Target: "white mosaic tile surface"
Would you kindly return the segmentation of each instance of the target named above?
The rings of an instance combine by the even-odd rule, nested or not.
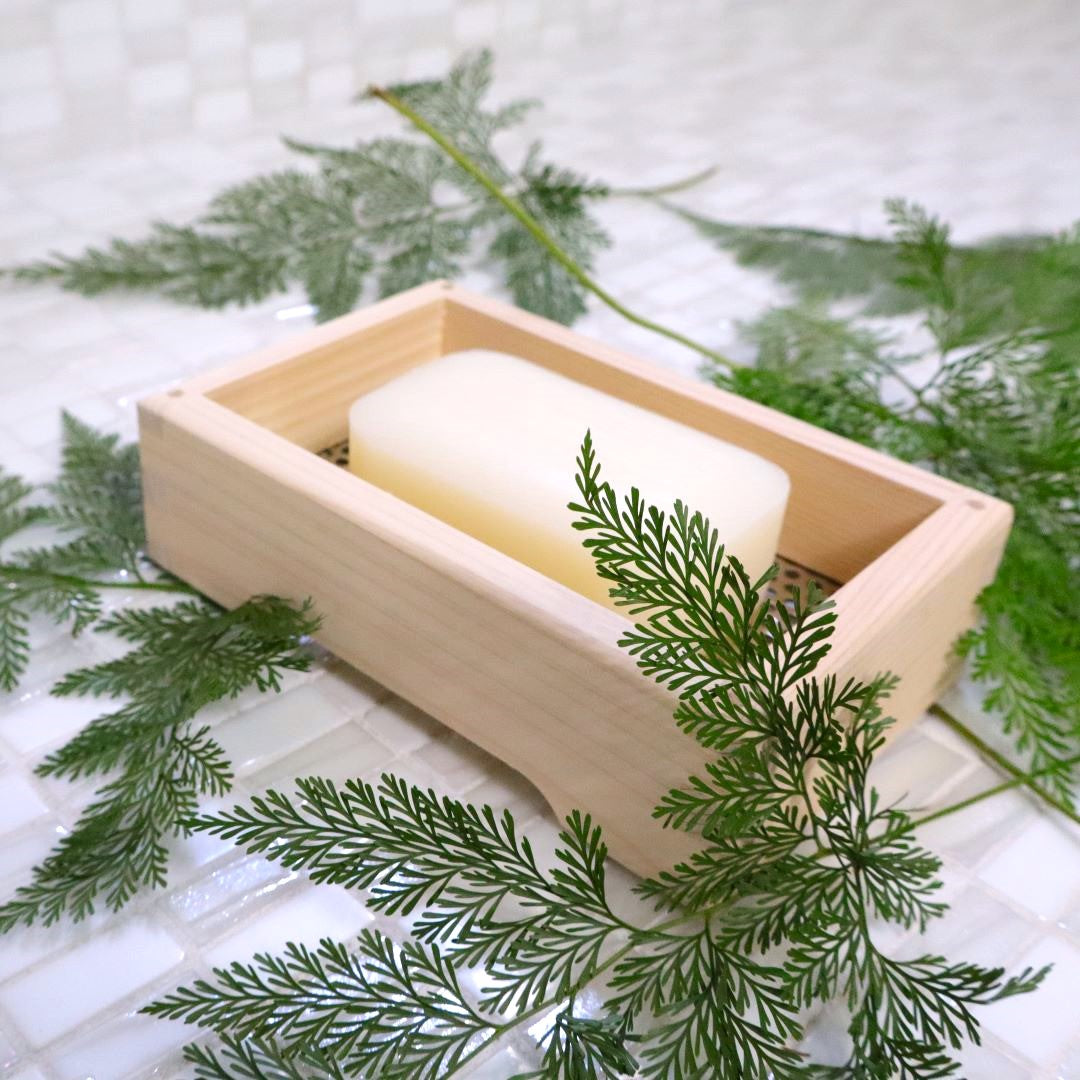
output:
[[[960,236],[1062,227],[1080,214],[1076,57],[1080,49],[1080,11],[1068,0],[874,3],[838,0],[809,5],[628,0],[427,0],[392,4],[385,0],[0,0],[0,264],[120,233],[136,235],[150,218],[189,215],[221,184],[284,160],[275,132],[341,140],[389,127],[378,113],[344,104],[366,81],[436,72],[463,46],[494,41],[500,52],[499,93],[539,95],[549,107],[534,123],[557,158],[627,186],[669,179],[715,161],[721,173],[684,202],[719,217],[870,230],[881,226],[880,199],[896,193],[923,200],[955,222]],[[168,890],[142,899],[122,915],[0,940],[0,1074],[7,1080],[104,1080],[177,1075],[178,1048],[190,1031],[134,1015],[139,1004],[214,964],[295,938],[350,934],[373,919],[351,894],[322,887],[216,840],[178,843]],[[1043,991],[987,1010],[985,1047],[966,1052],[964,1075],[975,1080],[1080,1079],[1080,837],[1014,792],[925,828],[925,841],[943,855],[953,914],[932,930],[932,945],[984,963],[1058,965]],[[285,297],[249,310],[207,314],[133,298],[86,301],[49,290],[0,290],[0,461],[38,481],[50,478],[57,462],[57,408],[132,437],[137,397],[306,325],[287,311],[301,297]],[[215,729],[238,765],[240,795],[307,773],[372,777],[385,767],[457,795],[508,805],[541,836],[551,836],[548,814],[528,785],[427,717],[339,664],[291,679],[280,698],[246,697],[214,713]],[[0,891],[7,894],[77,814],[88,789],[34,778],[32,765],[94,714],[93,705],[46,696],[56,675],[108,652],[107,641],[70,640],[43,623],[35,627],[35,656],[23,688],[0,704]],[[599,277],[625,300],[722,348],[737,350],[732,322],[779,298],[773,285],[738,270],[671,217],[639,202],[618,199],[602,211],[618,243],[600,260]],[[899,739],[880,763],[880,786],[933,809],[991,785],[997,777],[929,718]],[[602,311],[591,312],[580,328],[689,373],[696,360]],[[528,1061],[528,1038],[496,1050],[472,1075],[505,1078]],[[960,686],[948,703],[980,724],[971,688]],[[827,1013],[813,1035],[826,1049],[836,1038]],[[482,271],[466,283],[493,288]]]

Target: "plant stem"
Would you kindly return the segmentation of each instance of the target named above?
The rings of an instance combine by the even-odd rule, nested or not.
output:
[[[475,208],[475,200],[464,200],[434,206],[418,211],[405,213],[378,223],[370,228],[358,228],[359,232],[366,235],[381,233],[389,226],[396,227],[454,215]],[[651,188],[608,188],[605,193],[606,197],[617,198],[631,197],[648,198],[687,189],[705,181],[719,170],[717,166],[711,166],[684,178]],[[500,188],[504,196],[515,199],[528,187],[524,182],[519,181]]]
[[[1052,765],[1029,773],[1021,773],[1009,780],[1001,783],[960,801],[912,820],[910,826],[912,830],[928,823],[968,808],[997,795],[1024,786],[1030,786],[1033,779],[1080,763],[1080,754],[1061,762],[1056,762]],[[1075,816],[1069,812],[1068,816],[1075,820]]]
[[[131,582],[102,582],[90,580],[87,583],[90,587],[131,590],[156,591],[186,595],[203,596],[199,591],[183,583],[149,582],[142,580]]]
[[[141,579],[133,581],[103,581],[49,571],[0,564],[0,577],[15,578],[46,578],[59,584],[74,588],[97,589],[119,589],[133,591],[157,591],[178,594],[201,596],[198,590],[182,582],[148,582]]]
[[[618,197],[658,198],[665,195],[677,193],[695,186],[708,180],[719,171],[719,166],[713,165],[682,179],[653,187],[625,188],[614,188],[609,191],[609,196]]]
[[[1059,812],[1075,824],[1080,825],[1080,814],[1066,802],[1047,791],[1035,782],[1034,777],[1059,771],[1070,763],[1056,763],[1049,768],[1028,773],[1018,767],[942,706],[935,704],[929,707],[928,712],[966,741],[998,769],[1013,778],[1008,787],[1026,786],[1033,794],[1047,805]]]
[[[706,357],[721,367],[729,370],[738,365],[727,357],[679,332],[657,323],[630,310],[605,289],[563,249],[516,197],[509,194],[494,179],[444,135],[391,91],[378,87],[370,87],[368,94],[386,103],[439,146],[450,158],[509,212],[533,238],[573,279],[607,306],[629,321],[678,343]]]

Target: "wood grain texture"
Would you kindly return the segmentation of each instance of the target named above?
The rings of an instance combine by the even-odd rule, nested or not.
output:
[[[616,645],[626,620],[311,453],[343,437],[349,403],[364,390],[434,356],[469,346],[512,352],[760,453],[789,470],[793,491],[781,544],[784,555],[845,583],[836,594],[840,620],[825,670],[867,678],[888,667],[904,679],[891,709],[903,723],[918,715],[950,674],[949,645],[972,622],[974,596],[995,570],[1012,515],[1006,505],[716,389],[668,374],[548,321],[435,282],[331,323],[139,405],[149,551],[154,560],[228,606],[260,592],[313,599],[325,622],[319,640],[334,652],[530,778],[559,815],[583,807],[602,825],[613,857],[638,873],[651,874],[693,851],[693,837],[659,828],[650,812],[663,793],[699,769],[705,755],[671,720],[672,698],[646,680]]]

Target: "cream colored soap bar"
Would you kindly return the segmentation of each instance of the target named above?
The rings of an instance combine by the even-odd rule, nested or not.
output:
[[[789,489],[787,473],[757,455],[586,386],[515,356],[473,349],[452,354],[421,365],[358,399],[349,410],[350,468],[361,477],[581,593],[607,605],[610,584],[598,578],[566,503],[576,498],[575,458],[586,430],[591,429],[602,474],[620,494],[637,485],[646,501],[669,511],[677,498],[707,516],[730,554],[739,558],[752,576],[764,571],[774,558]]]

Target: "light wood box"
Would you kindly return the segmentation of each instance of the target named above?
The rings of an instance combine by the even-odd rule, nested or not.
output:
[[[974,620],[973,598],[994,574],[1012,517],[1008,505],[708,385],[688,380],[515,308],[437,281],[342,317],[140,404],[140,427],[149,554],[160,564],[228,607],[260,592],[313,600],[324,621],[319,637],[325,647],[529,777],[560,816],[576,807],[593,813],[615,858],[639,874],[653,873],[693,850],[694,838],[662,828],[650,814],[663,793],[702,767],[703,750],[672,723],[673,697],[647,680],[615,643],[627,620],[321,458],[315,453],[347,438],[347,410],[355,398],[415,365],[455,350],[478,347],[506,351],[756,452],[787,470],[793,486],[780,544],[783,557],[837,583],[838,626],[822,671],[867,678],[887,669],[903,678],[889,709],[903,724],[919,714],[951,675],[951,644]]]

